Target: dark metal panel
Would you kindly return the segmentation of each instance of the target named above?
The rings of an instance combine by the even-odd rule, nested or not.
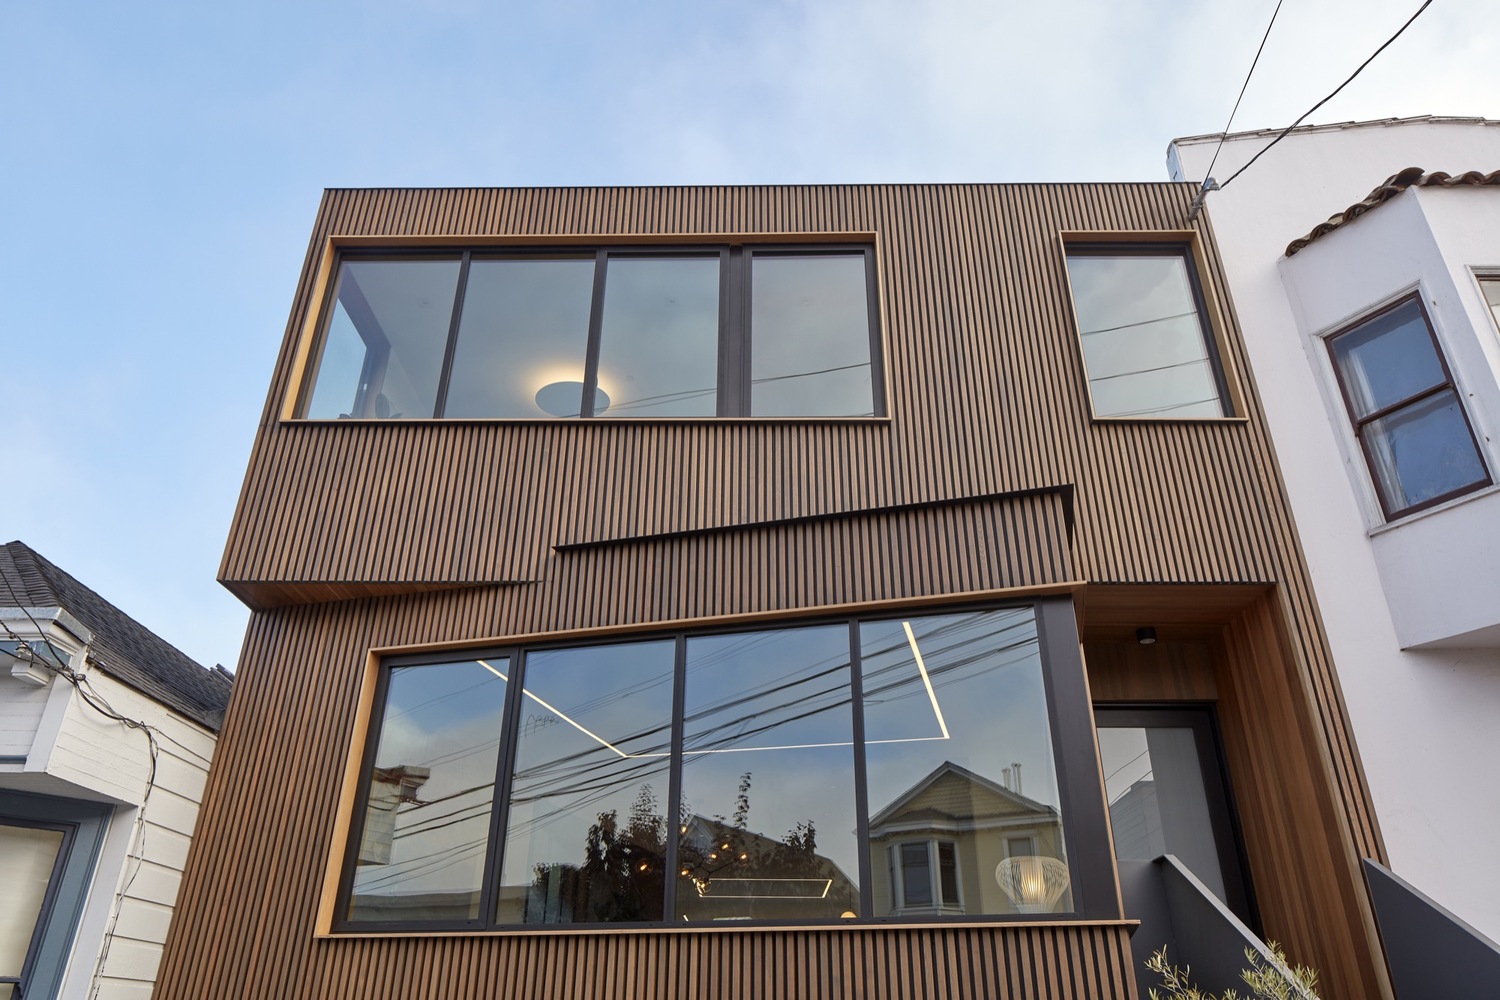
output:
[[[1500,946],[1486,937],[1381,864],[1365,858],[1363,868],[1371,895],[1397,1000],[1467,1000],[1500,989]]]

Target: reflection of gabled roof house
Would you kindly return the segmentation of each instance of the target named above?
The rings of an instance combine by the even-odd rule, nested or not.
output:
[[[1063,857],[1061,820],[1057,809],[1032,799],[957,764],[946,761],[870,818],[870,840],[885,849],[887,864],[872,863],[872,892],[892,895],[896,912],[1006,912],[1011,905],[994,878],[986,878],[1006,856]],[[943,872],[951,866],[954,872],[948,887],[943,886]],[[907,887],[915,877],[925,881],[921,887]],[[951,863],[947,852],[957,851]]]
[[[227,672],[203,668],[30,548],[16,540],[0,547],[0,923],[12,930],[0,949],[0,997],[15,993],[27,999],[151,993],[207,771],[232,685]]]

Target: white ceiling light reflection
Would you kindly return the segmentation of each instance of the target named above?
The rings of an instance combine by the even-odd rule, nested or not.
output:
[[[952,739],[917,641],[909,622],[902,623],[921,680],[925,689],[941,735],[933,736],[867,740],[865,745],[943,741]],[[668,752],[638,753],[627,753],[596,734],[538,696],[523,688],[522,693],[588,737],[625,759],[669,756]],[[694,756],[723,753],[736,753],[771,750],[789,750],[828,747],[853,746],[853,741],[833,741],[827,742],[747,747],[733,747],[683,751]],[[479,664],[507,682],[508,678],[485,660],[477,660]]]
[[[580,408],[584,386],[581,381],[562,380],[551,382],[542,386],[535,395],[536,405],[544,412],[555,417],[580,417]],[[610,407],[610,398],[604,390],[596,387],[594,401],[594,415],[600,415]]]
[[[670,756],[669,752],[639,753],[627,753],[582,725],[537,695],[523,688],[521,693],[529,698],[577,730],[624,759],[664,757]],[[508,677],[485,660],[476,660],[478,664],[508,683]]]

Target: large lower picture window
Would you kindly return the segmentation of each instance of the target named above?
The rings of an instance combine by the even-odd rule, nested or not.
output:
[[[1452,377],[1419,299],[1413,296],[1327,339],[1337,378],[1387,520],[1403,516],[1488,485],[1490,478]]]
[[[298,413],[306,419],[490,419],[753,416],[850,417],[883,415],[873,249],[867,246],[788,247],[779,245],[440,252],[401,255],[350,251],[341,257]]]
[[[1049,679],[1037,613],[1027,606],[719,632],[705,631],[583,645],[498,648],[461,655],[395,658],[381,665],[375,713],[345,866],[338,929],[475,929],[567,924],[697,925],[1077,913]],[[1087,704],[1077,684],[1080,732],[1088,732]]]
[[[1067,267],[1095,416],[1118,418],[1193,418],[1233,416],[1229,392],[1189,247],[1170,245],[1070,244],[1067,249]]]

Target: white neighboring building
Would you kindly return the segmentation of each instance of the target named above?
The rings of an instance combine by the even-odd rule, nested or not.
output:
[[[1500,172],[1500,123],[1479,119],[1422,118],[1299,128],[1206,203],[1305,550],[1392,869],[1493,940],[1500,935],[1500,518]],[[1216,135],[1174,140],[1167,156],[1173,179],[1201,182],[1215,153]],[[1222,182],[1272,141],[1275,131],[1229,135],[1212,171]]]
[[[209,765],[230,693],[229,674],[203,668],[19,541],[0,545],[0,999],[145,1000],[152,992]],[[157,749],[153,782],[150,744],[144,732],[101,712],[89,699],[126,719],[154,727]]]

